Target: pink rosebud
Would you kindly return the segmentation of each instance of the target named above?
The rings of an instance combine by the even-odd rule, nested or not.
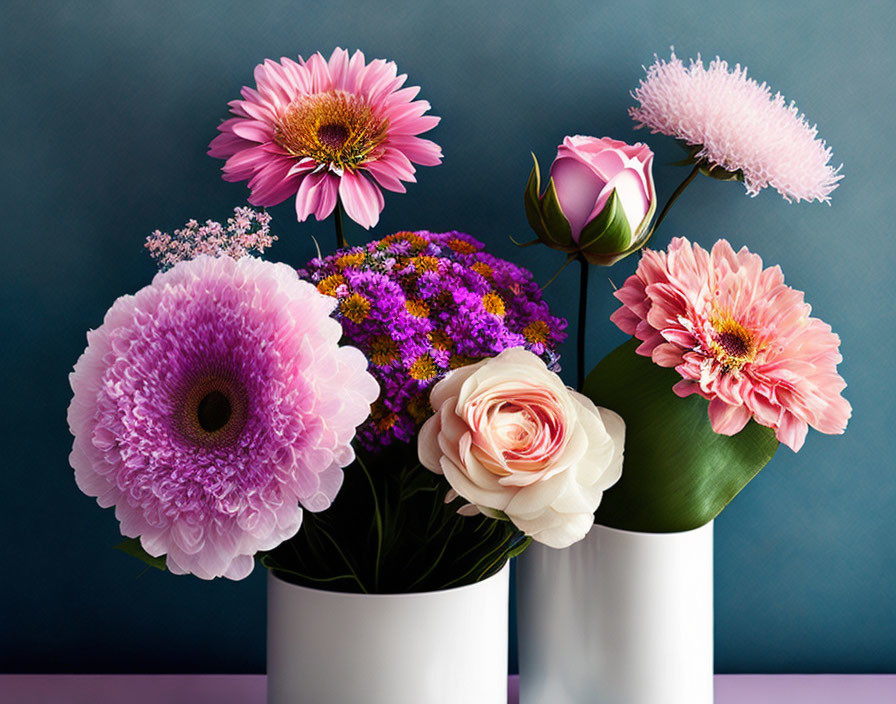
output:
[[[598,138],[577,135],[565,138],[551,167],[551,180],[545,193],[540,195],[540,177],[537,160],[527,188],[526,203],[529,220],[541,240],[550,246],[572,254],[580,254],[593,264],[609,265],[640,248],[646,241],[656,204],[655,188],[652,173],[653,153],[647,145],[640,143],[632,145],[606,137]]]
[[[453,371],[434,387],[429,400],[436,414],[423,425],[418,438],[419,461],[434,473],[444,474],[453,491],[486,515],[509,520],[532,539],[552,547],[563,548],[583,538],[593,525],[593,516],[604,491],[617,481],[622,471],[625,425],[615,412],[597,407],[586,397],[567,388],[559,377],[548,369],[538,356],[521,348],[510,348],[495,357]]]

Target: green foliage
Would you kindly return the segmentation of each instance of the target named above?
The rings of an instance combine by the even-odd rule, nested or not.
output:
[[[498,572],[509,558],[521,553],[530,541],[508,521],[483,516],[463,517],[456,513],[463,500],[444,504],[448,486],[445,479],[418,465],[415,445],[394,444],[377,455],[358,449],[358,460],[345,470],[345,482],[332,506],[322,513],[305,512],[299,535],[260,557],[263,565],[275,571],[279,577],[304,586],[347,592],[378,593],[403,593],[431,591],[474,583]]]
[[[713,166],[705,160],[697,157],[697,153],[702,149],[702,145],[691,146],[680,140],[677,140],[680,146],[689,153],[687,157],[671,164],[677,166],[690,166],[699,165],[701,174],[722,181],[738,181],[742,182],[746,179],[742,170],[730,171],[718,165]]]
[[[137,558],[147,564],[159,570],[166,571],[166,558],[164,555],[159,557],[154,557],[145,551],[138,538],[127,538],[123,541],[114,547],[127,554]]]
[[[625,459],[621,480],[606,492],[596,514],[596,522],[610,527],[643,532],[677,532],[697,528],[713,519],[772,457],[778,445],[773,431],[752,421],[737,435],[729,437],[713,433],[707,414],[707,400],[695,395],[682,399],[673,394],[672,387],[681,377],[673,369],[663,368],[635,352],[638,341],[630,340],[606,356],[586,379],[584,393],[597,404],[616,411],[626,422]]]
[[[537,159],[533,153],[534,165],[528,180],[524,199],[527,217],[530,225],[540,240],[549,247],[565,252],[570,253],[578,251],[578,245],[573,241],[568,221],[562,211],[557,197],[553,179],[549,179],[549,184],[544,196],[540,196],[541,181],[539,165]]]

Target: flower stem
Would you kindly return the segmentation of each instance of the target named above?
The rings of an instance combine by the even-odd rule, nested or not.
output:
[[[672,194],[664,206],[648,235],[645,242],[651,238],[668,213],[674,203],[698,174],[703,162],[697,162],[692,170],[688,175]]]
[[[341,249],[346,247],[347,243],[344,236],[343,227],[341,198],[337,197],[337,199],[334,211],[334,220],[336,233],[337,249]]]
[[[582,257],[578,257],[581,265],[579,301],[577,345],[578,346],[577,355],[577,390],[582,391],[584,386],[585,374],[585,363],[586,317],[587,303],[589,263]]]
[[[570,263],[576,259],[576,255],[570,255],[563,264],[558,270],[545,285],[541,287],[541,291],[544,292],[544,290],[554,282]]]
[[[378,593],[379,589],[380,565],[382,557],[384,526],[376,489],[373,479],[370,472],[360,456],[356,454],[356,460],[367,478],[372,494],[374,506],[374,513],[377,543],[377,548],[374,569],[374,591]]]

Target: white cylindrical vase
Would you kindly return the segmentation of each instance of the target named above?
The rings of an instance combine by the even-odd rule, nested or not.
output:
[[[324,591],[291,584],[269,573],[268,582],[267,676],[269,704],[355,704],[507,704],[509,564],[497,574],[479,583],[447,590],[408,594],[354,594]]]
[[[694,530],[678,533],[639,533],[595,525],[583,541],[561,551],[534,544],[520,557],[517,566],[520,704],[713,704],[713,526],[712,522]]]

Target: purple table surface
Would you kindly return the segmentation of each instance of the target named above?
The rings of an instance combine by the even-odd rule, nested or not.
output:
[[[264,704],[266,692],[265,675],[0,675],[0,704]],[[716,675],[715,680],[715,704],[896,704],[896,675]],[[515,676],[510,678],[508,704],[517,704],[517,680]]]

